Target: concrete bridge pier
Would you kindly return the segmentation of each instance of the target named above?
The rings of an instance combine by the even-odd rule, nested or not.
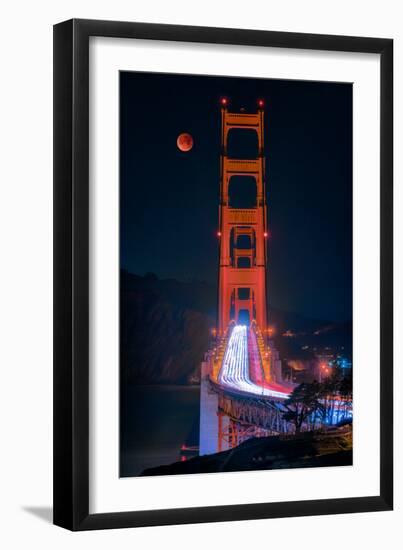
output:
[[[202,363],[201,374],[200,403],[200,431],[199,454],[203,455],[216,453],[218,449],[218,421],[217,417],[218,405],[218,395],[210,390],[208,376],[210,365],[208,361]]]

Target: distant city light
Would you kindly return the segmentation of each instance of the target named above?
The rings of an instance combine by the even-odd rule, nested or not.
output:
[[[270,338],[271,337],[275,334],[275,328],[273,326],[269,326],[267,330],[267,332]]]

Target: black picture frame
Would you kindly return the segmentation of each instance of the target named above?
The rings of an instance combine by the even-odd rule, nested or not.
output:
[[[73,530],[84,530],[301,516],[391,510],[393,506],[393,202],[393,45],[392,39],[319,35],[295,33],[72,19],[54,26],[54,524]],[[302,49],[370,53],[380,54],[381,63],[380,94],[381,111],[380,132],[381,253],[380,264],[380,363],[380,492],[376,495],[363,497],[157,510],[89,514],[89,183],[89,38],[93,36]]]

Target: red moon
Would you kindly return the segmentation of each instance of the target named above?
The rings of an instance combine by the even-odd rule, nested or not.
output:
[[[183,133],[178,136],[177,141],[177,146],[181,151],[186,152],[190,151],[192,149],[193,145],[193,139],[191,135],[187,133]]]

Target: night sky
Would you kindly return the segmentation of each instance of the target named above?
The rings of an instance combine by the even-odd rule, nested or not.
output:
[[[122,72],[120,77],[121,179],[121,267],[141,276],[150,271],[162,278],[175,278],[182,281],[195,279],[217,284],[218,244],[216,235],[218,219],[220,135],[220,98],[224,96],[230,99],[229,110],[255,112],[257,98],[263,98],[266,104],[265,141],[269,227],[268,299],[270,307],[298,313],[307,317],[333,321],[347,321],[352,319],[352,86],[348,84]],[[177,136],[183,132],[191,133],[195,143],[193,149],[185,154],[176,147]],[[249,147],[245,139],[244,152]]]

